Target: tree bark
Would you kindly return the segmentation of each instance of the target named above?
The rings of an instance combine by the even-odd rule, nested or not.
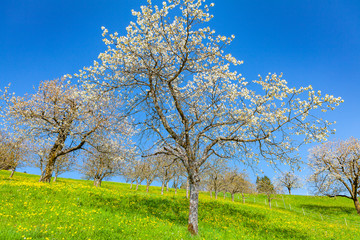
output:
[[[211,198],[212,198],[212,191],[210,189],[209,193]]]
[[[291,188],[288,187],[288,190],[290,196],[291,194]]]
[[[136,184],[136,192],[138,190],[139,182],[137,179]]]
[[[161,195],[165,194],[164,193],[165,181],[163,178],[161,189]]]
[[[16,166],[14,169],[13,167],[10,175],[10,178],[12,178],[15,172],[16,168]]]
[[[57,178],[57,173],[53,179],[53,182],[56,182]]]
[[[102,179],[98,178],[95,177],[94,180],[94,186],[98,187],[102,187],[101,186]]]
[[[218,193],[215,189],[215,199],[218,199]]]
[[[147,184],[146,191],[148,194],[149,190],[149,186],[150,188],[151,181],[147,180]]]
[[[189,196],[189,186],[190,188],[189,183],[189,179],[187,179],[186,186],[186,197],[188,200]]]
[[[358,215],[360,215],[360,204],[358,198],[355,198],[353,199],[356,210]]]
[[[234,195],[235,194],[231,193],[231,197],[233,202],[234,202]]]
[[[199,184],[200,180],[196,172],[190,179],[190,201],[189,212],[188,227],[188,231],[193,235],[197,235],[198,233],[198,206],[199,202],[198,198],[199,194]]]
[[[167,181],[166,186],[166,191],[169,192],[169,181]]]
[[[244,205],[245,203],[245,197],[243,193],[242,194],[242,199]]]
[[[223,194],[223,198],[226,199],[226,192],[224,190]]]
[[[48,156],[47,163],[45,169],[45,174],[40,178],[39,182],[46,182],[50,183],[54,169],[54,168],[58,154],[62,149],[66,140],[67,136],[66,132],[68,132],[68,130],[66,131],[64,131],[59,134],[55,143],[52,147]]]
[[[271,198],[268,198],[269,207],[271,210]]]

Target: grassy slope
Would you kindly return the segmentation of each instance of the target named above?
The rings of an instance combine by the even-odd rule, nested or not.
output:
[[[200,236],[192,238],[188,235],[186,226],[188,210],[188,204],[183,190],[176,197],[172,191],[161,196],[159,187],[152,187],[149,194],[145,192],[145,187],[141,186],[138,191],[130,190],[128,184],[104,182],[102,188],[94,188],[91,181],[60,179],[57,183],[45,184],[37,182],[39,176],[17,173],[12,180],[8,180],[9,172],[0,170],[0,239],[130,239],[360,239],[359,223],[360,219],[357,215],[350,200],[341,198],[331,198],[300,196],[279,196],[273,203],[273,209],[269,209],[265,204],[265,197],[260,195],[249,196],[245,205],[239,202],[232,203],[228,197],[225,201],[221,197],[217,200],[211,199],[208,193],[200,193],[199,222]]]

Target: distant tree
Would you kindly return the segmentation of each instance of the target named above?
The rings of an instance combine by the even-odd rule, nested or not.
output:
[[[360,184],[360,140],[352,137],[350,139],[343,141],[328,142],[315,147],[310,150],[309,164],[313,172],[309,179],[315,189],[315,193],[330,196],[342,196],[351,199],[354,203],[355,209],[360,216],[359,190]]]
[[[251,191],[251,184],[247,179],[247,174],[243,172],[239,172],[237,168],[232,170],[225,173],[224,181],[226,182],[226,187],[227,191],[231,194],[232,201],[234,201],[234,195],[237,193],[242,193],[242,198],[244,204],[245,202],[245,194],[250,193]]]
[[[150,156],[142,159],[141,168],[142,174],[144,178],[146,181],[146,191],[149,192],[149,188],[152,183],[158,175],[159,167],[160,169],[161,164],[156,158],[156,156]]]
[[[15,135],[1,130],[0,135],[0,170],[11,170],[10,178],[13,177],[15,171],[17,167],[21,164],[25,164],[25,160],[28,154],[28,150],[25,139],[23,138],[19,138]]]
[[[96,134],[89,139],[89,143],[90,147],[87,148],[85,156],[83,158],[83,163],[80,167],[80,172],[84,174],[86,178],[94,179],[94,186],[100,187],[103,180],[104,179],[115,175],[119,175],[125,162],[132,158],[133,154],[132,148],[124,143],[129,139],[125,138],[121,138],[124,136],[118,136],[116,139],[113,135],[111,138],[107,135],[104,134],[100,135]]]
[[[174,165],[176,161],[173,157],[169,157],[168,155],[164,154],[159,154],[158,156],[157,154],[157,159],[159,162],[160,163],[158,171],[158,177],[161,183],[161,193],[163,196],[165,186],[167,185],[170,180],[174,177]]]
[[[292,172],[286,172],[277,177],[276,181],[277,181],[279,186],[284,187],[288,190],[289,195],[291,195],[291,191],[292,189],[296,189],[302,187],[301,180],[299,177]]]
[[[270,179],[266,176],[257,179],[257,190],[258,192],[266,195],[267,197],[268,202],[270,209],[271,207],[271,202],[275,197],[277,193],[277,190],[273,184],[272,184]]]
[[[224,159],[218,158],[214,158],[209,161],[207,170],[205,172],[205,180],[209,191],[214,191],[216,200],[218,196],[218,192],[222,189],[223,189],[223,185],[225,184],[224,179],[223,180],[226,171],[228,171],[227,163]]]
[[[60,174],[70,171],[75,163],[75,161],[74,157],[70,154],[59,156],[55,164],[54,169],[54,176],[53,181],[54,183],[57,179]]]

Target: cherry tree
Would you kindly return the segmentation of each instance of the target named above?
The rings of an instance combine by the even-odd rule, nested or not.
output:
[[[43,182],[50,182],[56,162],[59,157],[80,149],[84,146],[90,136],[96,132],[114,125],[120,120],[115,109],[119,108],[119,103],[112,101],[109,93],[102,93],[93,90],[92,86],[83,84],[82,86],[71,85],[70,82],[66,82],[62,79],[41,82],[36,93],[32,95],[27,95],[23,97],[18,97],[14,96],[7,98],[7,106],[6,113],[9,121],[8,124],[13,124],[19,131],[35,141],[39,139],[39,143],[46,142],[51,142],[50,150],[47,152],[45,171],[40,180]],[[122,122],[126,122],[125,118]]]
[[[353,200],[356,211],[360,216],[359,190],[360,184],[360,140],[353,137],[345,141],[328,142],[310,149],[309,164],[314,173],[310,176],[310,180],[313,184],[318,194],[330,196],[342,196]]]
[[[218,192],[222,189],[224,184],[225,184],[224,178],[225,174],[228,170],[227,162],[223,159],[219,158],[213,158],[208,161],[208,167],[206,171],[205,172],[205,177],[209,191],[214,191],[215,193],[215,199],[219,198],[218,197]]]
[[[154,5],[148,0],[148,4],[139,11],[131,11],[136,19],[126,29],[126,34],[122,36],[117,33],[108,34],[108,30],[103,26],[104,43],[108,46],[107,50],[99,55],[99,60],[94,62],[93,66],[86,67],[74,76],[85,82],[98,84],[98,88],[111,89],[118,89],[119,96],[125,103],[125,110],[136,115],[136,120],[143,124],[143,131],[152,133],[159,148],[164,153],[172,156],[182,162],[187,172],[190,185],[190,201],[188,225],[189,232],[196,235],[198,231],[198,211],[200,178],[199,169],[211,156],[246,159],[255,164],[263,158],[271,163],[282,163],[293,164],[299,160],[288,156],[302,143],[307,143],[316,140],[324,140],[331,131],[328,127],[332,124],[314,115],[320,111],[332,110],[343,100],[329,95],[322,96],[320,91],[314,91],[311,86],[296,88],[288,86],[287,81],[282,78],[282,74],[271,73],[250,83],[234,69],[243,62],[230,55],[225,53],[225,48],[233,41],[234,36],[228,37],[216,34],[207,24],[213,17],[208,10],[215,4],[206,4],[204,0],[165,0],[161,6]],[[302,138],[292,136],[302,134]]]
[[[83,162],[79,169],[81,173],[85,174],[85,178],[94,179],[94,186],[99,187],[104,179],[115,175],[119,175],[124,165],[128,160],[132,158],[134,148],[126,144],[131,141],[127,138],[121,137],[122,138],[109,135],[104,136],[104,134],[94,134],[89,140],[89,145],[85,150],[86,153],[83,158]],[[129,129],[124,129],[125,132]]]
[[[1,131],[0,134],[0,170],[11,170],[10,178],[12,177],[17,167],[21,164],[25,164],[25,160],[28,154],[28,149],[26,145],[26,141],[22,138],[18,138],[12,134],[8,132]]]
[[[282,173],[276,180],[279,186],[286,188],[288,191],[289,195],[291,195],[291,190],[294,189],[299,188],[302,186],[300,178],[292,172],[284,172],[286,173]]]

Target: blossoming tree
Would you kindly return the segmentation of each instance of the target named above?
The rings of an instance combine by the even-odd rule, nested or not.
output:
[[[125,124],[128,122],[124,119],[120,120],[120,115],[116,115],[119,103],[112,101],[109,93],[102,93],[92,90],[91,85],[76,86],[62,80],[52,80],[39,83],[38,91],[35,94],[22,97],[13,96],[7,99],[7,108],[4,112],[7,114],[8,124],[12,124],[17,131],[32,141],[40,144],[46,142],[51,143],[45,160],[46,164],[44,173],[39,180],[43,182],[50,182],[57,159],[62,156],[82,148],[92,134],[104,129],[117,126],[116,124]]]
[[[162,6],[155,6],[148,0],[148,4],[139,11],[131,11],[136,18],[126,29],[127,33],[122,37],[116,32],[109,35],[107,29],[103,27],[104,43],[108,46],[107,50],[99,55],[99,61],[95,61],[93,66],[88,67],[74,75],[85,82],[96,83],[103,88],[119,90],[119,95],[125,102],[127,112],[137,114],[137,120],[143,123],[143,131],[151,131],[158,140],[157,143],[164,153],[173,156],[181,161],[187,172],[191,187],[188,229],[193,235],[198,233],[199,168],[212,156],[227,157],[243,155],[241,159],[252,159],[253,163],[263,159],[273,162],[292,162],[288,154],[296,149],[296,142],[292,141],[292,135],[304,135],[297,143],[323,140],[331,132],[328,128],[331,123],[317,118],[313,114],[317,108],[325,111],[334,109],[342,100],[328,95],[322,97],[320,92],[314,92],[311,86],[298,88],[289,87],[281,75],[273,73],[254,81],[250,85],[234,68],[243,63],[230,54],[225,54],[224,48],[232,42],[234,36],[229,37],[218,35],[206,25],[213,17],[208,10],[214,4],[206,5],[205,0],[170,0],[163,2]],[[257,149],[256,154],[251,149]]]
[[[315,189],[318,194],[330,196],[342,196],[353,200],[356,211],[360,215],[359,191],[360,185],[360,140],[353,138],[351,138],[346,141],[328,142],[310,149],[310,165],[314,172],[310,177],[310,181],[314,184]]]

